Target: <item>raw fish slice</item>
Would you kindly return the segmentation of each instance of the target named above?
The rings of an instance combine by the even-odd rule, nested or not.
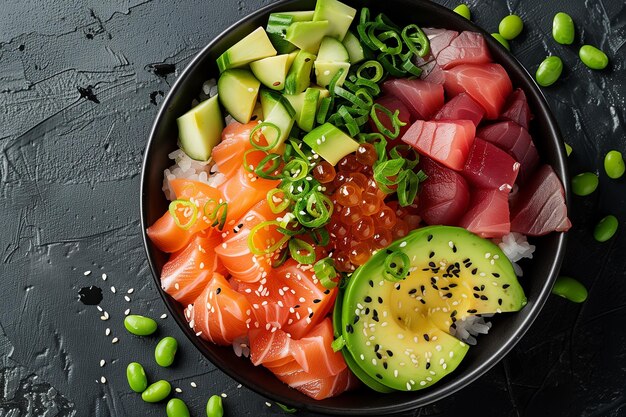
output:
[[[322,378],[329,376],[336,375],[345,369],[347,365],[344,360],[341,352],[334,352],[331,346],[334,339],[331,319],[327,318],[311,330],[307,335],[300,339],[295,341],[293,347],[293,354],[294,358],[302,367],[304,371],[310,373],[314,372],[317,378]]]
[[[434,60],[436,59],[442,50],[449,46],[453,40],[459,36],[459,32],[451,30],[435,28],[424,28],[423,31],[427,36],[429,40],[430,46],[430,54]]]
[[[231,345],[235,339],[245,336],[248,331],[247,324],[250,312],[250,305],[244,296],[234,291],[226,279],[221,274],[215,273],[204,290],[185,311],[185,315],[190,325],[199,337],[219,345]]]
[[[466,93],[461,93],[447,102],[437,113],[434,117],[434,120],[469,120],[473,122],[475,126],[478,126],[482,119],[485,113],[485,111],[480,104],[479,104]]]
[[[477,137],[474,141],[466,162],[462,175],[474,186],[480,188],[496,188],[502,190],[511,190],[519,171],[520,164],[507,153],[494,145]]]
[[[222,138],[220,143],[212,149],[211,157],[215,162],[220,172],[227,177],[233,176],[243,163],[243,156],[246,151],[253,148],[250,139],[250,134],[253,128],[258,125],[257,120],[246,124],[241,124],[237,122],[233,122],[226,126],[222,133]]]
[[[469,210],[461,220],[458,225],[484,238],[499,238],[510,232],[509,209],[508,198],[509,190],[501,191],[497,189],[473,190]]]
[[[463,169],[470,148],[475,136],[475,126],[471,121],[467,120],[445,121],[426,121],[416,120],[402,138],[402,141],[410,145],[416,149],[422,154],[427,156],[448,167],[459,171]]]
[[[463,64],[444,71],[445,78],[445,82],[444,86],[447,93],[451,96],[455,96],[463,92],[467,93],[485,109],[487,119],[496,119],[500,114],[505,102],[512,90],[512,85],[509,77],[506,71],[501,65],[493,63],[486,64]]]
[[[424,120],[428,120],[444,105],[444,90],[441,85],[432,83],[419,79],[391,79],[383,82],[383,89],[386,94],[396,97],[402,101],[411,113],[412,117]]]
[[[182,249],[188,244],[192,237],[193,233],[178,226],[168,209],[154,224],[147,228],[146,233],[154,245],[161,251],[170,253],[178,251]]]
[[[271,332],[264,329],[254,329],[249,332],[250,354],[250,360],[255,366],[262,365],[269,367],[274,366],[280,366],[294,361],[292,353],[292,344],[295,342],[284,331],[278,330]]]
[[[450,44],[439,53],[436,58],[438,64],[444,69],[448,69],[461,64],[485,64],[491,62],[491,57],[485,40],[483,36],[477,33],[464,30],[461,34],[453,39]]]
[[[280,380],[308,396],[317,400],[333,397],[359,386],[360,382],[348,368],[343,369],[339,374],[323,378],[317,377],[304,371],[296,361],[292,361],[282,366],[269,368],[276,376]]]
[[[511,230],[530,236],[541,236],[554,231],[564,232],[570,229],[571,223],[567,215],[567,209],[564,190],[561,182],[552,168],[548,165],[543,165],[534,175],[515,198],[511,210]]]
[[[508,121],[493,124],[482,128],[477,132],[477,136],[489,142],[510,153],[520,164],[520,171],[518,177],[518,182],[522,184],[531,176],[539,163],[539,155],[528,131],[516,123]]]
[[[525,129],[528,130],[532,115],[530,111],[524,91],[522,89],[518,88],[510,95],[502,113],[500,119],[513,121]]]
[[[430,225],[456,225],[465,212],[469,203],[470,197],[470,189],[465,179],[458,173],[437,163],[423,156],[420,160],[419,168],[423,170],[428,177],[426,181],[420,184],[420,189],[418,201],[418,212],[424,221]]]
[[[291,293],[289,288],[284,281],[279,278],[270,275],[267,279],[263,278],[258,282],[241,282],[238,284],[237,291],[245,296],[252,306],[252,314],[254,319],[250,324],[250,328],[258,328],[270,331],[274,329],[282,329],[284,325],[288,322],[290,315],[290,308],[298,302],[295,295]]]

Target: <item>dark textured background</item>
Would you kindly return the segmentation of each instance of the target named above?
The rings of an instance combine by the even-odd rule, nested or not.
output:
[[[153,284],[143,250],[139,225],[139,170],[148,131],[163,95],[192,56],[220,31],[269,0],[115,1],[3,0],[0,13],[0,416],[164,416],[164,405],[148,405],[128,389],[124,376],[126,363],[135,359],[147,365],[149,376],[170,379],[198,417],[209,395],[223,392],[229,416],[277,415],[280,410],[219,372],[188,343],[171,318],[161,319],[159,335],[172,334],[182,343],[173,369],[158,369],[151,357],[156,338],[138,339],[126,334],[121,323],[125,309],[158,317],[166,310]],[[589,301],[579,306],[553,296],[527,335],[499,365],[466,389],[434,405],[416,411],[415,415],[546,416],[626,416],[626,233],[604,244],[595,243],[590,235],[595,222],[608,212],[626,220],[626,180],[611,181],[600,171],[601,185],[591,197],[572,199],[573,225],[563,271],[580,279],[590,289]],[[526,21],[526,31],[512,45],[515,54],[532,72],[547,53],[560,54],[566,67],[561,81],[544,91],[567,140],[574,147],[570,172],[600,169],[604,153],[613,148],[626,152],[626,6],[623,0],[516,1],[470,0],[474,21],[494,32],[501,17],[513,11]],[[611,67],[599,73],[589,70],[577,60],[577,46],[559,46],[550,37],[552,15],[558,11],[568,11],[577,23],[576,45],[586,42],[602,47],[611,59]],[[101,311],[77,301],[80,288],[93,285],[103,288],[101,307],[111,315],[108,321],[100,320]],[[132,287],[129,303],[123,296]],[[456,1],[441,1],[449,7]]]

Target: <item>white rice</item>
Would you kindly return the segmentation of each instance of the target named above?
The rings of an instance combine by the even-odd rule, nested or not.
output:
[[[477,341],[476,337],[479,334],[487,334],[489,330],[492,326],[492,322],[487,322],[483,316],[473,315],[455,322],[455,326],[450,328],[450,334],[470,345],[476,345]]]
[[[521,277],[523,274],[521,267],[516,263],[525,258],[532,259],[536,247],[528,243],[526,236],[520,233],[512,232],[503,236],[501,240],[493,240],[502,250],[512,263],[516,274]]]
[[[174,165],[164,171],[163,190],[167,199],[172,201],[175,197],[170,186],[170,181],[176,179],[183,178],[203,182],[216,188],[226,180],[225,176],[218,171],[214,163],[210,160],[205,162],[201,161],[197,161],[189,157],[183,150],[179,148],[167,156],[175,161]]]
[[[250,353],[249,342],[247,335],[245,336],[241,336],[233,340],[232,346],[235,353],[238,357],[244,356],[245,357],[249,357]]]

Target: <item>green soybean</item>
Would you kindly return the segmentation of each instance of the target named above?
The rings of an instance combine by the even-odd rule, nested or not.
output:
[[[169,336],[164,338],[156,345],[154,356],[157,364],[163,367],[169,367],[174,361],[178,346],[177,340],[174,338]]]
[[[222,402],[222,398],[218,395],[214,395],[209,398],[206,408],[206,413],[207,417],[222,417],[224,413]]]
[[[468,20],[471,20],[471,12],[469,8],[466,4],[459,4],[458,6],[453,9],[453,11],[462,16]]]
[[[605,242],[612,238],[615,234],[617,230],[619,224],[617,219],[614,215],[609,215],[600,220],[600,222],[594,227],[594,238],[599,242]]]
[[[601,50],[593,46],[589,45],[583,45],[579,51],[579,56],[582,62],[588,67],[595,70],[602,70],[608,66],[609,60],[606,54]]]
[[[594,192],[597,188],[599,181],[598,176],[595,174],[590,172],[586,172],[577,175],[573,177],[571,181],[572,189],[573,193],[579,196],[586,196]]]
[[[154,403],[161,401],[168,397],[171,391],[171,386],[169,382],[164,380],[160,380],[147,387],[147,388],[142,394],[142,398],[145,402]]]
[[[547,87],[553,84],[558,80],[561,75],[563,69],[563,65],[562,61],[559,57],[555,56],[549,56],[542,61],[537,70],[535,77],[538,84],[543,87]]]
[[[176,398],[171,398],[168,402],[166,406],[166,411],[167,417],[190,417],[190,413],[188,408],[184,401],[180,399]]]
[[[555,41],[561,44],[568,45],[572,44],[574,40],[575,30],[574,23],[572,19],[568,14],[563,12],[558,12],[554,17],[553,21],[552,34]]]
[[[567,156],[569,157],[573,151],[573,149],[568,143],[564,143],[566,151]]]
[[[552,290],[553,294],[560,296],[569,300],[576,303],[580,303],[586,300],[588,295],[587,289],[578,281],[570,277],[564,276],[558,277]]]
[[[606,172],[609,177],[613,179],[617,179],[621,177],[626,171],[626,167],[621,152],[614,150],[607,152],[604,161],[604,167]]]
[[[130,387],[134,392],[140,393],[146,390],[148,383],[146,374],[144,369],[141,364],[136,362],[132,362],[128,364],[126,371],[127,380]]]
[[[501,36],[508,40],[511,40],[515,38],[522,32],[523,28],[523,22],[521,18],[517,15],[511,14],[502,19],[499,25],[499,32]]]
[[[135,335],[142,336],[146,336],[151,334],[155,332],[157,328],[157,323],[152,319],[144,316],[138,315],[130,315],[125,317],[124,321],[124,325],[127,331]]]
[[[491,35],[501,44],[508,50],[510,51],[510,46],[508,41],[498,33],[492,33]]]

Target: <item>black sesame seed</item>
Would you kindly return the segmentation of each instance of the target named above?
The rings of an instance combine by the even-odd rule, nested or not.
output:
[[[429,255],[429,258],[433,258],[435,254],[435,253],[431,251]]]
[[[376,376],[377,378],[382,379],[383,379],[382,375],[381,375],[377,373]]]
[[[480,288],[477,286],[475,286],[473,287],[474,291],[480,291]]]
[[[427,362],[425,367],[427,368],[425,369],[429,369],[431,365],[430,362]]]
[[[474,298],[480,298],[480,296],[478,294],[474,293],[473,294]]]
[[[305,62],[310,62],[311,60],[311,58],[305,58]]]
[[[498,305],[502,305],[502,299],[498,299]]]
[[[368,282],[371,288],[372,287],[373,289],[374,285],[374,284],[372,280],[369,280]]]
[[[420,299],[420,301],[422,304],[426,304],[426,301],[422,299]]]
[[[471,272],[472,275],[476,275],[477,271],[477,268],[474,268]]]
[[[383,367],[385,370],[388,369],[388,365],[387,362],[383,362]]]
[[[428,234],[427,241],[431,242],[430,241],[432,240],[433,236],[431,233],[429,236]]]
[[[436,290],[438,290],[439,289],[437,285],[432,285],[432,288]]]
[[[430,341],[430,338],[428,334],[424,334],[423,336],[424,338],[427,342]]]
[[[382,355],[378,352],[376,352],[376,355],[379,360],[382,360]]]
[[[383,301],[382,297],[378,297],[378,301],[380,305],[381,303],[382,305]]]
[[[449,287],[448,286],[444,287],[441,287],[441,290],[447,290],[445,291],[449,290]]]
[[[347,326],[346,324],[346,332],[349,333],[353,333],[354,330],[352,325],[348,324]]]
[[[373,320],[377,322],[381,321],[380,320],[378,316],[373,316],[372,319]]]
[[[396,266],[396,263],[392,262],[389,266],[392,268],[396,268],[397,264]]]
[[[457,320],[457,318],[455,317],[451,317],[451,318],[453,325]]]
[[[374,352],[378,352],[379,348],[380,350],[380,346],[379,344],[375,344],[374,348]]]
[[[469,309],[468,308],[467,313],[473,314],[477,312],[477,310],[475,309]]]
[[[388,250],[387,248],[386,253],[389,254],[393,253],[393,251],[389,249]]]
[[[458,286],[457,284],[453,283],[449,284],[450,289],[451,288],[454,288]]]
[[[482,284],[480,288],[482,292],[483,290],[484,292],[485,287],[484,283],[483,286]]]
[[[356,323],[360,320],[360,316],[356,315],[353,321],[353,324],[358,324]]]
[[[452,298],[453,294],[452,296],[452,293],[446,293],[445,295],[444,293],[444,297],[448,298]]]
[[[421,284],[420,289],[422,293],[423,294],[425,290],[425,286],[423,284],[422,286]]]
[[[220,294],[221,293],[221,289],[219,286],[216,291],[216,294]]]
[[[451,317],[455,317],[457,314],[457,310],[455,310],[451,313]]]
[[[480,299],[485,301],[488,300],[488,297],[484,295],[482,295],[481,294]]]
[[[366,296],[364,299],[364,302],[368,303],[372,301],[372,298],[370,296]]]
[[[311,318],[314,316],[314,312],[311,312],[308,317]]]
[[[452,323],[451,326],[451,328],[456,329],[457,328],[456,323]]]
[[[457,249],[455,245],[453,245],[452,249],[453,253],[456,253],[457,251]]]
[[[300,308],[300,306],[301,305],[297,304],[292,307],[295,309]]]
[[[408,293],[410,295],[412,295],[416,293],[417,291],[417,289],[413,288],[415,289],[411,289]]]
[[[368,308],[370,307],[366,308],[365,313],[367,316],[370,312],[370,308]]]
[[[492,273],[493,276],[497,278],[501,276],[500,275],[499,273]]]
[[[386,350],[386,352],[389,357],[393,357],[393,351],[389,350]]]
[[[467,258],[462,261],[463,263],[467,263],[471,261],[469,260],[471,259]]]
[[[507,289],[510,285],[509,284],[505,284],[501,287],[504,289]]]
[[[319,299],[315,299],[314,298],[313,303],[318,303],[322,301]]]
[[[330,293],[330,289],[326,289],[324,292],[324,294],[328,295]]]

